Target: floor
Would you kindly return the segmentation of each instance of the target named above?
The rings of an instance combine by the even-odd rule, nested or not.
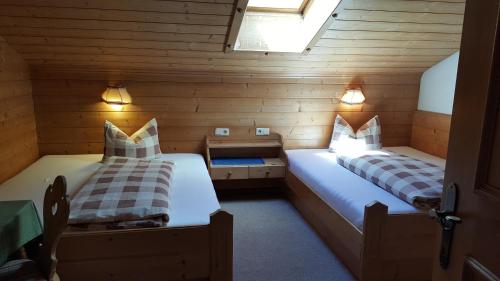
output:
[[[339,260],[327,247],[291,204],[287,200],[280,198],[258,199],[234,199],[222,201],[222,208],[228,211],[234,215],[234,281],[348,281],[355,280]]]

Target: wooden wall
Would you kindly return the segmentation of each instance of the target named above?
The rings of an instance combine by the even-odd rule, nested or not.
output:
[[[368,75],[360,78],[352,75],[317,78],[282,78],[276,77],[183,75],[171,76],[150,74],[118,75],[113,78],[108,74],[82,74],[39,72],[33,71],[33,91],[37,120],[39,144],[41,154],[103,153],[103,123],[107,118],[130,134],[151,118],[156,117],[159,123],[161,144],[163,152],[201,152],[204,136],[212,132],[215,126],[230,127],[232,136],[252,137],[255,133],[255,127],[268,127],[284,136],[287,148],[310,147],[327,147],[331,134],[335,113],[340,113],[357,128],[375,114],[380,114],[383,125],[383,140],[385,145],[409,145],[413,113],[416,109],[419,89],[419,75]],[[132,97],[132,104],[126,106],[120,111],[116,111],[99,99],[108,81],[123,81]],[[361,106],[349,106],[338,102],[344,90],[353,80],[358,84],[362,83],[367,101]]]
[[[447,157],[451,120],[451,115],[449,115],[438,113],[422,111],[417,111],[414,115],[412,130],[411,146],[424,152],[446,159]]]
[[[38,158],[38,151],[36,130],[32,97],[31,93],[32,91],[28,67],[24,60],[0,37],[0,147],[0,184],[33,162]]]

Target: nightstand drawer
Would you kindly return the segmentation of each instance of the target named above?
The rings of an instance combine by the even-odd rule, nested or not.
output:
[[[212,167],[211,170],[211,178],[214,180],[221,180],[240,179],[248,179],[249,175],[248,168],[247,166],[243,167]]]
[[[249,169],[249,178],[281,178],[285,177],[285,167],[283,166],[253,166],[255,167],[250,166]]]

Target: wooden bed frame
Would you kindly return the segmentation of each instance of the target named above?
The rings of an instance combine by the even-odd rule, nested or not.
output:
[[[351,271],[360,281],[403,280],[410,280],[414,281],[431,280],[432,270],[432,262],[434,258],[437,234],[436,223],[424,213],[416,214],[388,214],[388,207],[380,202],[374,202],[365,206],[363,230],[359,229],[351,223],[332,206],[323,200],[308,186],[289,170],[287,170],[286,181],[286,192],[289,199],[315,229],[327,244],[339,257]],[[412,146],[422,151],[446,159],[446,154],[451,116],[423,111],[416,111],[413,118]]]
[[[286,177],[287,186],[286,191],[288,198],[315,229],[325,242],[329,246],[360,281],[371,281],[394,280],[402,281],[411,280],[417,281],[431,280],[433,258],[436,236],[436,223],[425,214],[388,214],[387,206],[377,201],[365,206],[364,222],[362,232],[331,206],[314,193],[314,191],[288,170]]]
[[[57,272],[62,280],[91,280],[95,281],[104,280],[195,280],[228,281],[232,280],[233,236],[233,216],[225,211],[218,211],[210,216],[210,225],[170,228],[165,227],[125,230],[115,230],[71,232],[64,232],[57,248],[58,267]]]
[[[57,245],[52,252],[52,257],[58,274],[62,280],[74,281],[127,280],[144,280],[153,281],[157,280],[228,281],[232,281],[233,249],[233,215],[220,210],[210,215],[210,223],[206,225],[183,227],[163,227],[116,230],[84,231],[67,231],[63,232]],[[63,176],[58,176],[53,187],[66,189],[66,182]],[[48,203],[63,198],[58,194],[51,196],[55,198],[46,197],[44,204],[44,211]],[[69,204],[67,204],[66,222],[69,214]]]

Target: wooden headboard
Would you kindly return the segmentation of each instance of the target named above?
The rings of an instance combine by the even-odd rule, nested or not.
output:
[[[447,155],[451,119],[451,115],[422,111],[416,111],[414,114],[413,120],[411,142],[412,147],[427,153],[446,159]]]

